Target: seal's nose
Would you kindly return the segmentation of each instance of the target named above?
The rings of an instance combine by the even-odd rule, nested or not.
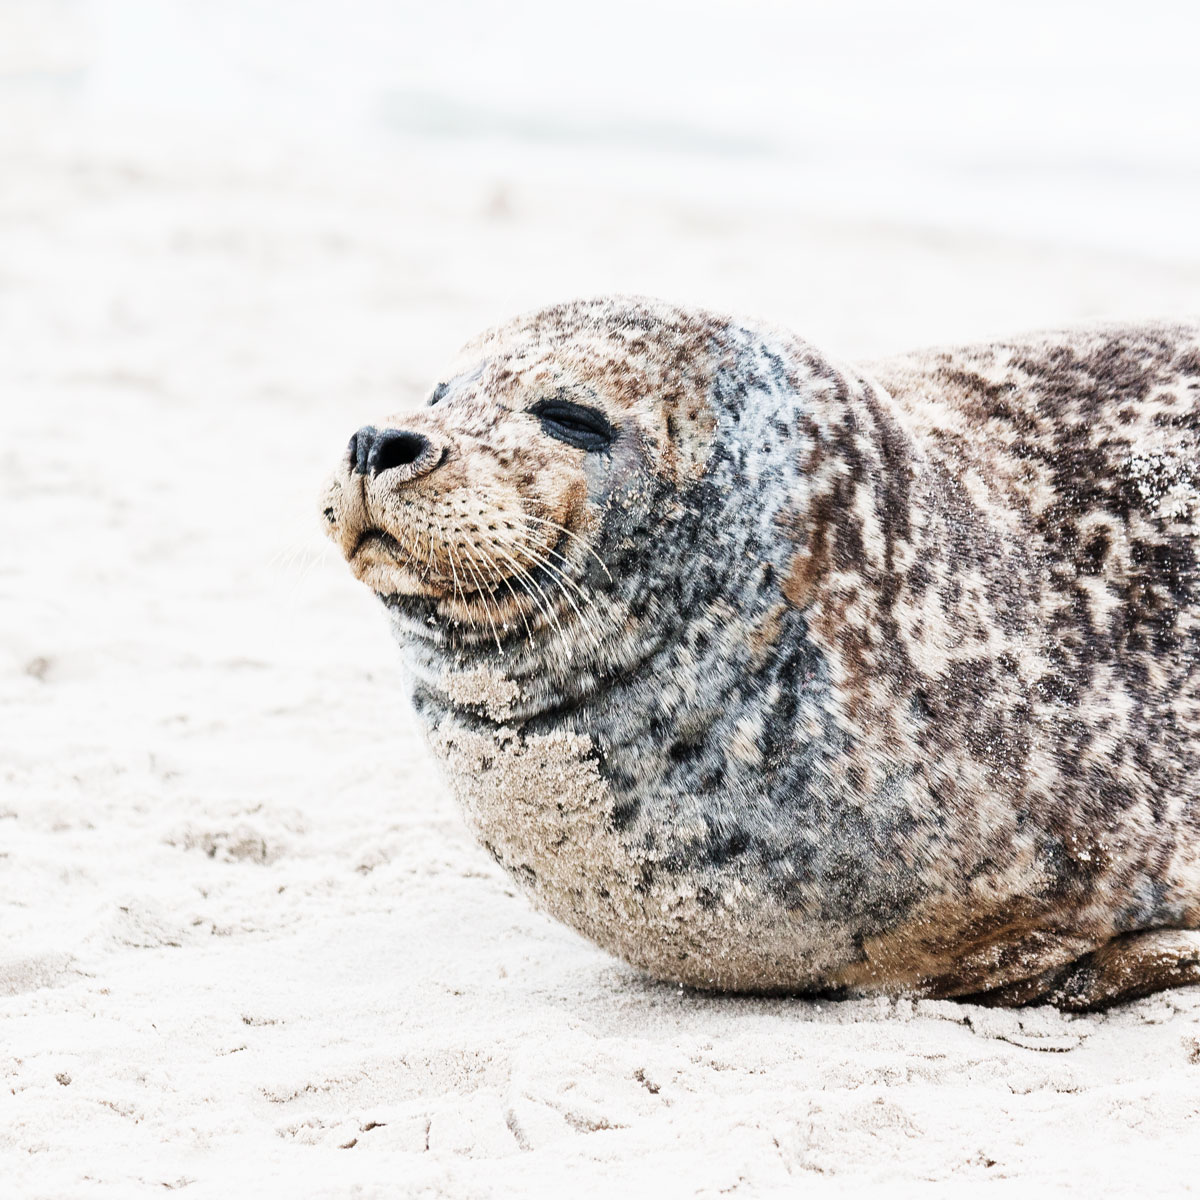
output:
[[[399,467],[406,467],[405,477],[409,479],[431,472],[441,461],[429,439],[420,433],[393,429],[378,430],[372,426],[364,426],[351,438],[348,447],[348,456],[351,469],[356,473],[377,476],[384,471]]]

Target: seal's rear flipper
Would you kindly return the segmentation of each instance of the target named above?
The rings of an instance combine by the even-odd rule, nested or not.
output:
[[[1038,1002],[1049,1003],[1068,1011],[1096,1011],[1168,988],[1200,983],[1200,931],[1178,930],[1157,930],[1121,935],[1095,951],[1071,963],[1023,981],[964,999],[993,1006],[1016,1006]]]

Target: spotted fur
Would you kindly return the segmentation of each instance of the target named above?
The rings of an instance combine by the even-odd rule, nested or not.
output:
[[[844,368],[786,332],[643,300],[618,298],[554,306],[477,338],[420,417],[395,418],[446,447],[446,465],[417,481],[338,471],[324,502],[330,533],[389,609],[412,679],[415,706],[477,836],[538,902],[601,945],[658,976],[702,987],[762,991],[897,991],[1087,1008],[1200,978],[1200,465],[1200,326],[1177,324],[1075,331]],[[609,453],[588,453],[545,438],[529,409],[561,394],[597,406],[617,432]],[[453,561],[469,565],[472,587],[450,576]]]

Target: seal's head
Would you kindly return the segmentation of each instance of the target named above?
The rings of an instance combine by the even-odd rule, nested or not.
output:
[[[355,572],[416,633],[468,643],[528,637],[540,630],[559,634],[577,620],[594,592],[608,587],[613,575],[611,537],[605,546],[607,512],[618,511],[625,526],[702,472],[715,422],[707,401],[716,319],[642,299],[608,299],[555,306],[515,320],[472,341],[421,411],[386,417],[357,431],[322,500],[326,528]]]

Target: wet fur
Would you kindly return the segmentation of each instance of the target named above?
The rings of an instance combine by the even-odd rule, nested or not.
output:
[[[472,343],[417,426],[450,446],[449,463],[413,489],[338,473],[326,500],[329,529],[389,608],[413,678],[414,702],[477,836],[539,903],[601,945],[658,976],[703,987],[761,991],[886,990],[1087,1008],[1200,978],[1199,522],[1200,329],[1192,324],[1100,329],[906,357],[855,370],[834,364],[788,333],[646,301],[614,299],[560,306],[523,318]],[[576,591],[543,576],[553,621],[530,589],[506,586],[500,566],[475,598],[459,594],[436,569],[438,540],[466,554],[496,511],[553,521],[576,535],[552,544]],[[611,455],[591,455],[548,441],[525,411],[551,388],[590,398],[619,430]],[[384,548],[357,563],[351,547],[373,526],[422,551],[407,563]],[[546,525],[539,540],[523,563],[551,550]]]

